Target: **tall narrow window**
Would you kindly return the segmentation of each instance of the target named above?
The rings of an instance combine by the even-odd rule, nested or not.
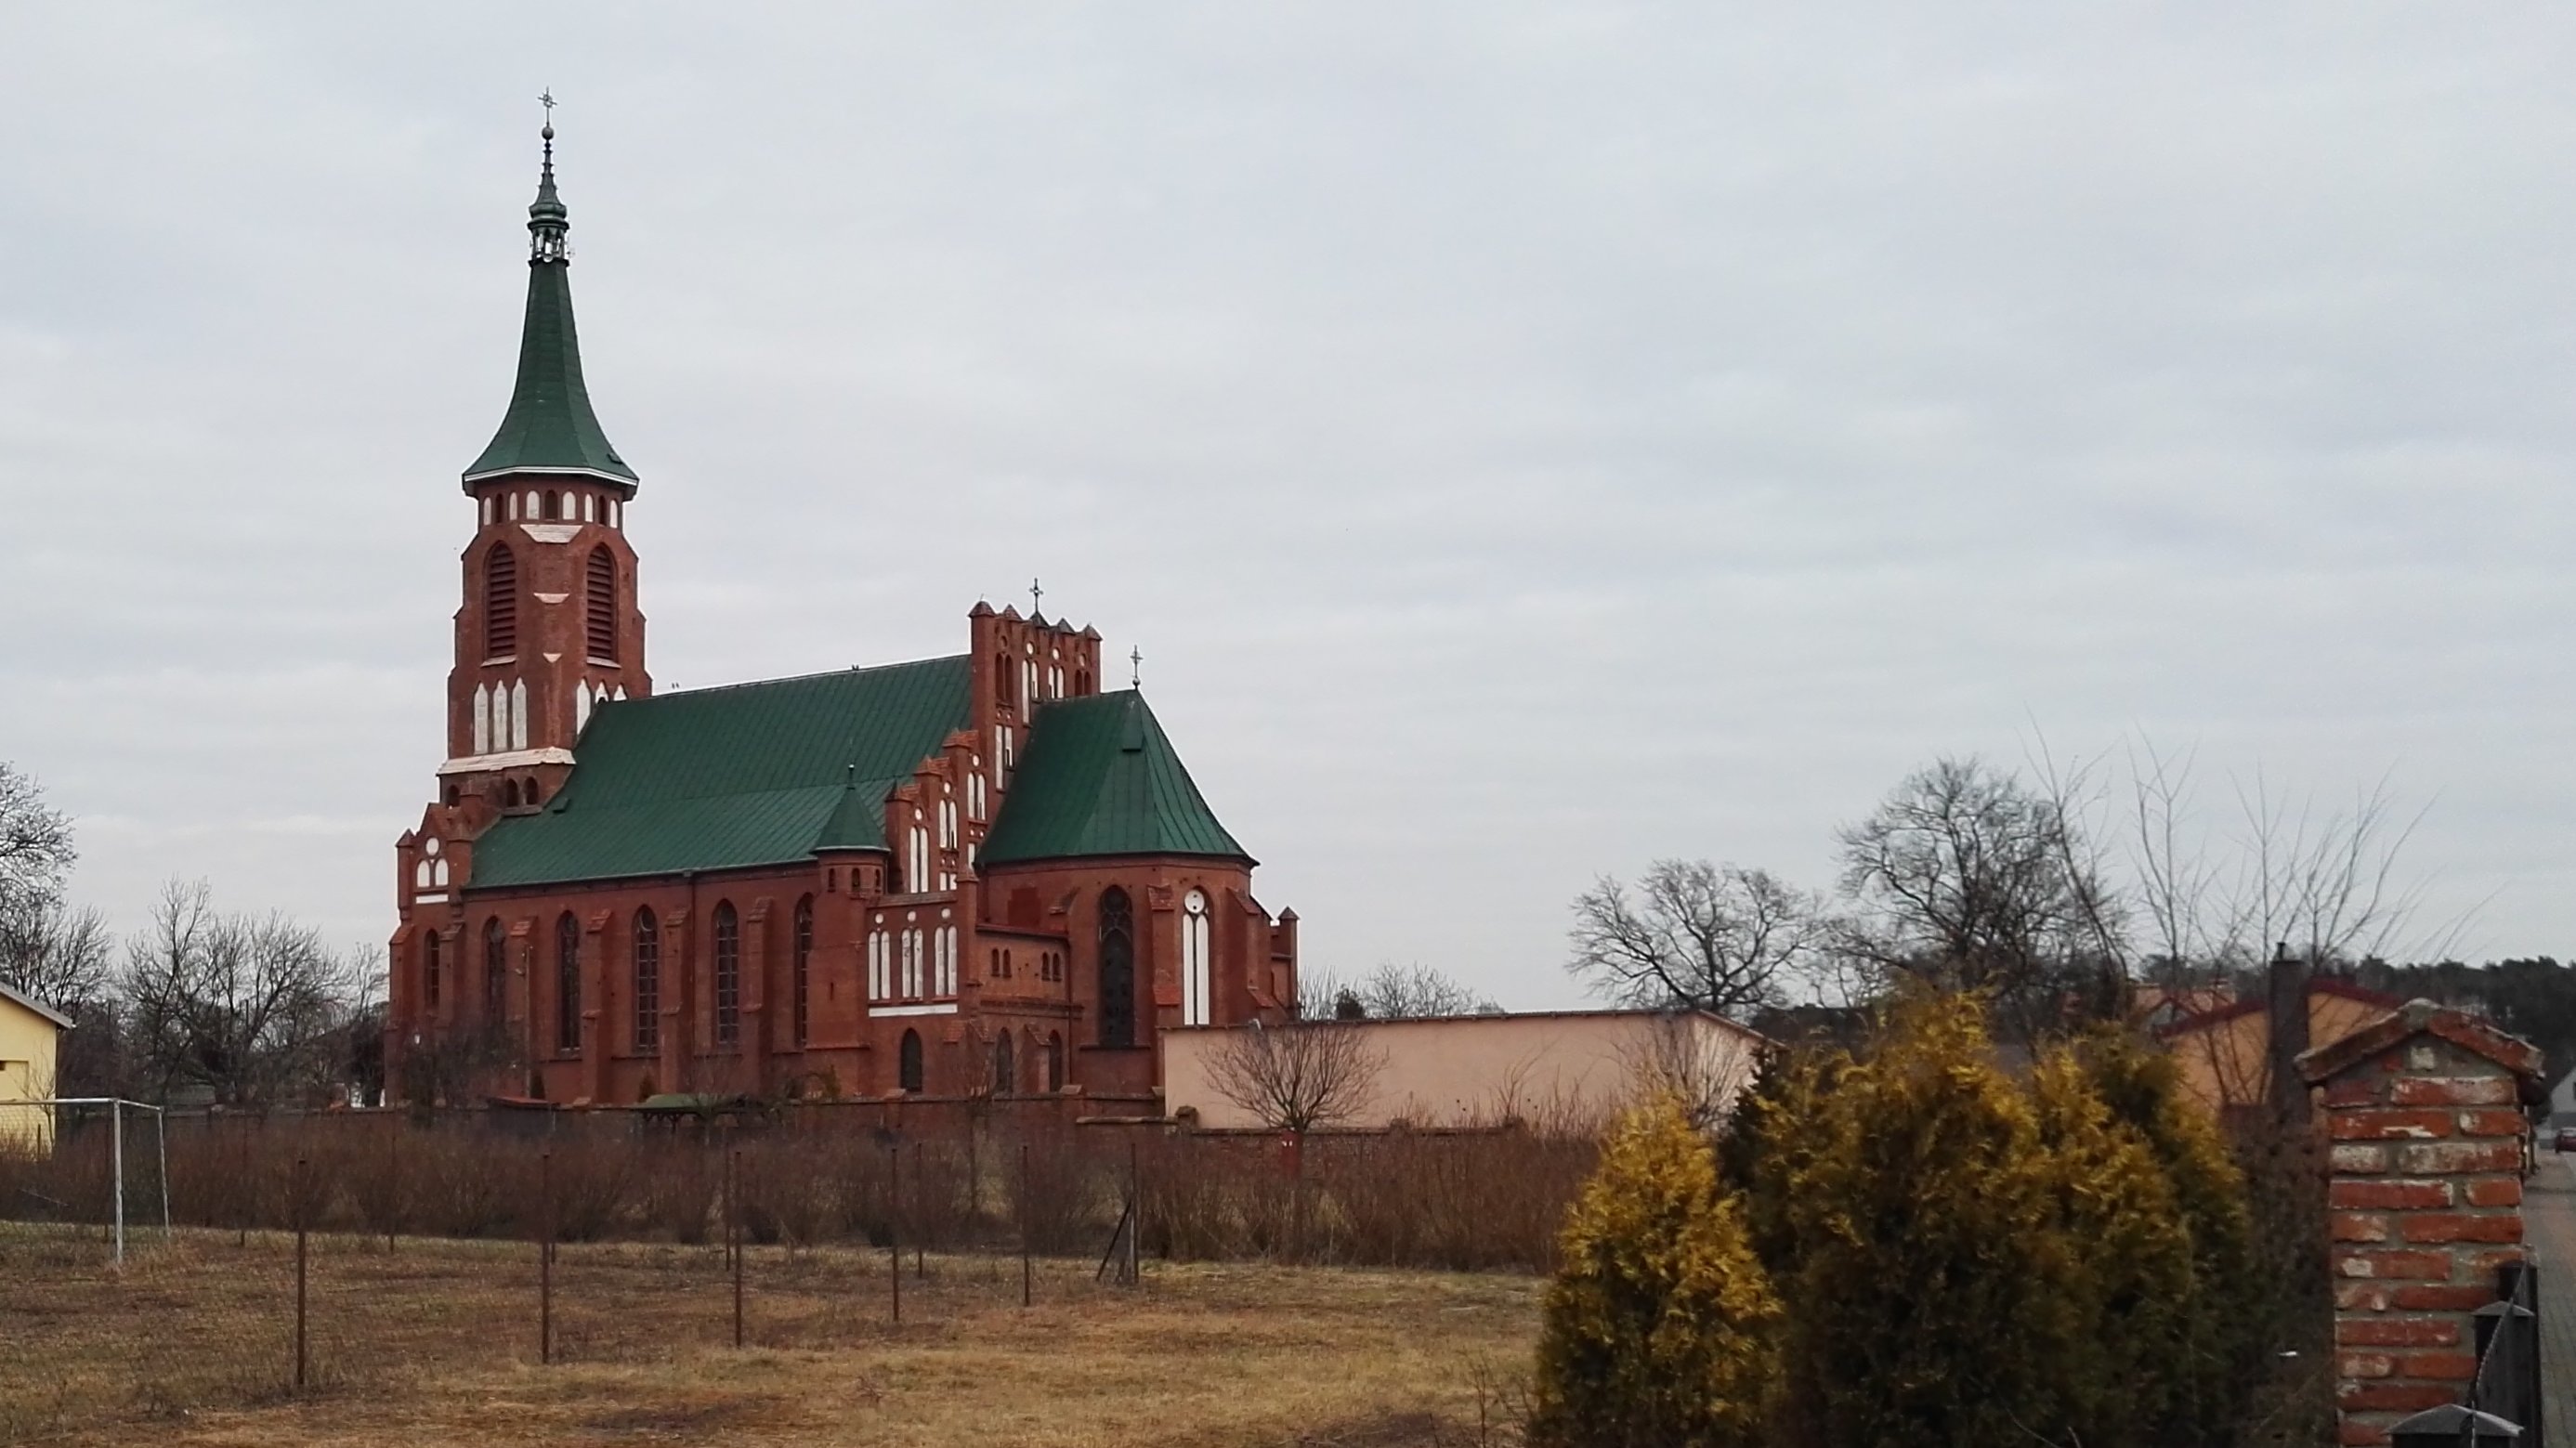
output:
[[[738,918],[730,902],[720,902],[713,913],[714,997],[714,1036],[717,1044],[727,1046],[736,1044],[739,1036],[740,979],[740,936]]]
[[[1007,1028],[997,1035],[994,1045],[992,1067],[992,1089],[995,1094],[1009,1094],[1017,1091],[1013,1039]]]
[[[659,1050],[660,978],[660,947],[657,917],[647,906],[638,910],[633,921],[633,1009],[632,1038],[634,1047],[639,1053]]]
[[[559,917],[556,933],[557,970],[557,1048],[566,1053],[578,1052],[581,1045],[581,988],[579,952],[580,924],[569,911]]]
[[[1015,674],[1006,657],[996,657],[994,669],[996,701],[999,706],[1007,708],[1014,704],[1014,684]]]
[[[1051,1092],[1061,1092],[1064,1087],[1064,1048],[1061,1033],[1050,1032],[1044,1049],[1045,1059],[1045,1089]]]
[[[484,1021],[487,1026],[496,1026],[503,1020],[506,1012],[508,975],[506,931],[499,917],[491,917],[487,922],[484,934]]]
[[[792,1027],[794,1044],[800,1048],[805,1047],[808,1037],[810,990],[810,962],[813,940],[813,899],[806,895],[798,901],[793,920],[792,965]]]
[[[441,975],[440,938],[436,928],[431,928],[424,935],[422,946],[422,982],[424,1005],[434,1013],[441,1004]]]
[[[1185,897],[1182,924],[1182,997],[1183,1025],[1206,1026],[1211,1020],[1211,923],[1208,898],[1203,891],[1192,888]]]
[[[497,544],[488,552],[485,567],[485,654],[487,658],[499,658],[515,654],[518,592],[515,557],[506,545]]]
[[[1135,966],[1132,909],[1127,892],[1114,886],[1100,896],[1098,932],[1099,956],[1099,1044],[1105,1047],[1132,1047],[1135,1042]]]
[[[902,1036],[899,1049],[899,1085],[902,1090],[916,1094],[923,1091],[925,1077],[922,1040],[916,1030],[907,1029]]]
[[[543,509],[545,520],[556,521],[562,516],[561,495],[549,489],[544,495],[544,505]]]
[[[588,654],[597,659],[615,661],[618,656],[618,633],[616,575],[616,560],[609,550],[602,545],[590,553],[586,566],[585,622]]]

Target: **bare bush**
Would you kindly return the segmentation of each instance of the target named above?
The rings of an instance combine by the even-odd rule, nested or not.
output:
[[[1228,1032],[1209,1058],[1210,1084],[1215,1091],[1271,1129],[1298,1134],[1352,1119],[1368,1104],[1384,1067],[1383,1057],[1360,1026],[1342,1019],[1324,1018],[1265,1025],[1257,1021]]]

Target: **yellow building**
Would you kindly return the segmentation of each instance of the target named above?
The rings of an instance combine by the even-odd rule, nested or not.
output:
[[[2187,1017],[2158,1032],[2180,1067],[2184,1088],[2214,1112],[2260,1105],[2270,1098],[2269,1056],[2270,1026],[2268,1003],[2258,998],[2250,998]],[[2402,1006],[2401,999],[2336,977],[2312,977],[2307,985],[2308,1047],[2323,1047]]]
[[[52,1140],[52,1110],[16,1104],[47,1099],[55,1095],[59,1037],[72,1023],[70,1019],[0,982],[0,1145],[45,1149]]]

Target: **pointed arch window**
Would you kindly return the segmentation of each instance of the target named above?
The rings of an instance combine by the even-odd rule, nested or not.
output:
[[[648,906],[637,910],[632,926],[633,1006],[632,1037],[634,1048],[639,1052],[654,1052],[659,1050],[660,980],[660,942],[657,916]]]
[[[508,974],[506,930],[499,917],[488,918],[484,933],[484,953],[483,1012],[486,1025],[496,1025],[502,1021],[506,1011]]]
[[[428,1010],[436,1012],[441,1002],[441,965],[440,952],[441,944],[439,932],[433,928],[426,932],[422,944],[422,982],[424,1003]]]
[[[518,582],[515,557],[506,544],[495,544],[487,555],[484,570],[484,604],[485,652],[486,658],[500,658],[515,654],[517,638],[517,608]]]
[[[609,549],[600,545],[589,554],[586,565],[585,621],[587,653],[593,658],[614,662],[618,657],[619,634],[617,612],[616,561]]]
[[[578,1052],[581,1045],[580,925],[572,913],[566,912],[559,916],[556,929],[557,985],[556,993],[557,1021],[556,1044],[559,1051],[566,1053]]]
[[[919,1094],[924,1090],[925,1076],[922,1039],[916,1030],[907,1029],[901,1039],[899,1049],[899,1085],[904,1092]]]
[[[1044,1077],[1045,1089],[1050,1092],[1061,1092],[1064,1088],[1064,1053],[1063,1040],[1060,1033],[1050,1032],[1044,1048],[1045,1066]]]
[[[714,994],[714,1037],[717,1045],[730,1046],[738,1043],[740,1020],[740,934],[738,916],[729,901],[718,903],[713,916]]]
[[[798,900],[793,919],[792,966],[792,1027],[794,1044],[801,1049],[806,1045],[808,1037],[810,994],[810,960],[813,942],[813,898],[809,895]]]
[[[1015,1093],[1017,1089],[1014,1043],[1010,1031],[1005,1029],[996,1036],[993,1050],[992,1069],[992,1091],[998,1095]]]
[[[1111,886],[1100,898],[1098,932],[1099,958],[1099,1045],[1121,1049],[1135,1045],[1135,958],[1132,907],[1127,891]]]

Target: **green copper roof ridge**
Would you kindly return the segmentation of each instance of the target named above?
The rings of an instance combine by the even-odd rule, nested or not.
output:
[[[567,214],[553,187],[550,126],[538,198],[530,208],[531,260],[521,346],[513,393],[503,420],[489,444],[463,474],[465,484],[516,472],[593,474],[620,483],[631,499],[638,479],[606,437],[586,390],[568,279]]]
[[[1132,689],[1046,703],[1038,711],[1030,745],[979,857],[988,864],[1001,865],[1056,859],[1170,855],[1257,862],[1217,819],[1139,691]]]

